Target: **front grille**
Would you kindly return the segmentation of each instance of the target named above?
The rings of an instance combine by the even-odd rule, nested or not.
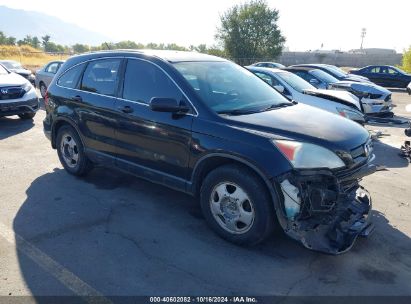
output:
[[[388,94],[384,100],[387,102],[391,100],[391,94],[389,94],[389,96]]]
[[[22,87],[17,87],[13,86],[15,87],[0,87],[0,100],[5,100],[18,99],[23,97],[25,93],[26,93]]]

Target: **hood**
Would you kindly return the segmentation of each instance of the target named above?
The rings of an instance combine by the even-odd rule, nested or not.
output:
[[[236,122],[236,127],[270,133],[274,136],[280,136],[291,139],[320,145],[335,151],[349,151],[365,143],[369,137],[369,133],[360,125],[350,120],[317,108],[299,103],[299,104],[291,106],[253,114],[234,116],[227,116],[226,119]]]
[[[313,89],[311,90],[306,90],[305,89],[304,94],[315,96],[325,99],[326,99],[343,104],[349,106],[354,107],[358,110],[361,111],[361,107],[358,98],[357,98],[352,94],[348,92],[344,91],[331,90],[317,89]]]
[[[0,75],[0,85],[1,87],[12,86],[21,86],[29,82],[23,77],[18,74],[14,73],[11,73],[9,74]]]
[[[22,75],[29,75],[33,73],[29,70],[25,69],[9,69],[9,71]]]
[[[339,82],[331,84],[332,87],[336,88],[340,88],[351,89],[357,92],[366,94],[377,94],[386,95],[384,96],[391,94],[391,91],[390,91],[385,88],[372,83],[359,82],[343,81],[339,81]]]

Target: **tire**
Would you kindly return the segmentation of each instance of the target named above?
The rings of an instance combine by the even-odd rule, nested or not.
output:
[[[212,229],[219,235],[227,241],[240,245],[253,246],[263,241],[272,233],[277,222],[271,196],[266,187],[258,175],[248,168],[238,165],[224,165],[214,170],[207,175],[203,182],[200,192],[200,200],[202,211],[207,222]],[[220,195],[225,192],[226,196]]]
[[[45,98],[47,89],[46,85],[42,82],[40,82],[39,87],[40,92],[43,99]]]
[[[19,118],[25,120],[32,119],[34,118],[36,114],[35,112],[30,112],[32,113],[28,113],[18,114]]]
[[[59,128],[56,140],[57,153],[61,163],[67,172],[73,175],[78,176],[83,176],[87,174],[92,168],[92,164],[85,154],[83,145],[78,134],[75,129],[67,125],[65,125]]]

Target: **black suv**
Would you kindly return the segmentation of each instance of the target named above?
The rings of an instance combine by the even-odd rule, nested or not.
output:
[[[60,69],[50,85],[45,99],[47,115],[44,121],[44,130],[65,169],[73,175],[84,175],[95,164],[116,168],[146,179],[199,197],[204,215],[210,226],[222,237],[237,244],[252,245],[264,240],[277,226],[308,248],[334,254],[347,251],[359,235],[366,235],[373,229],[368,220],[372,202],[367,192],[358,184],[359,179],[375,171],[375,166],[369,163],[373,157],[369,134],[364,128],[345,118],[288,100],[270,86],[247,70],[229,61],[217,57],[189,52],[163,51],[116,51],[84,54],[70,58]]]

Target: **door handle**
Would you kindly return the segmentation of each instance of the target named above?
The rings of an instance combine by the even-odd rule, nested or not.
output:
[[[134,111],[132,107],[128,106],[119,106],[118,109],[123,112],[126,113],[132,113]]]
[[[77,95],[73,97],[72,100],[78,102],[82,102],[82,97],[78,95]]]

